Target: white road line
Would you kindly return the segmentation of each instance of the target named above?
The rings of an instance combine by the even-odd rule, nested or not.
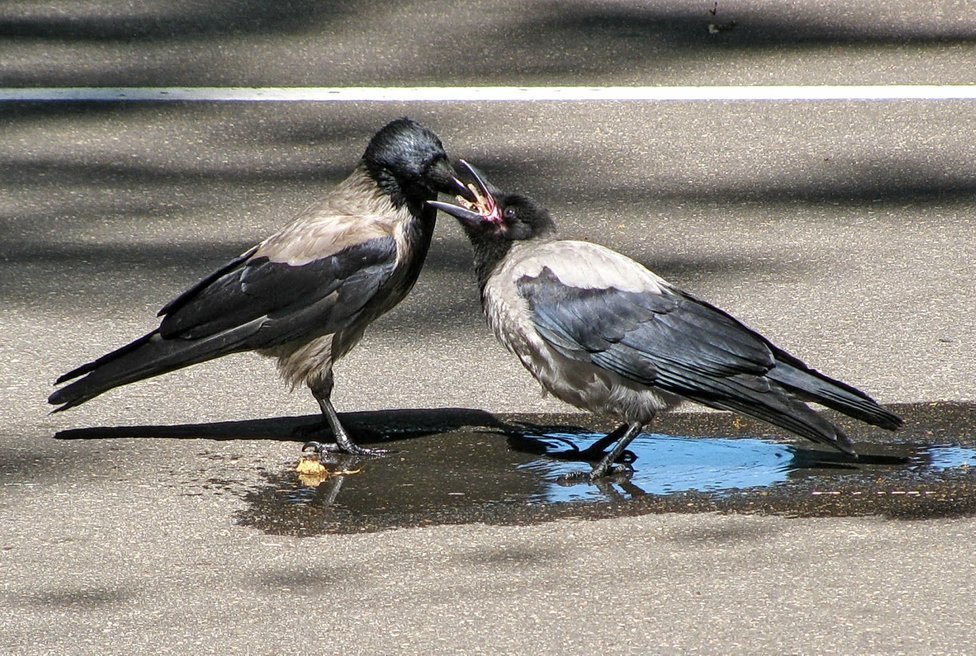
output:
[[[554,87],[117,87],[0,88],[0,102],[33,101],[101,101],[124,102],[142,101],[241,102],[463,102],[604,101],[829,101],[976,100],[976,85],[878,85],[874,86],[716,86]]]

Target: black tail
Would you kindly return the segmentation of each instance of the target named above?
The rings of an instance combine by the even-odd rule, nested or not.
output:
[[[852,441],[843,431],[801,401],[793,397],[777,385],[764,379],[749,375],[715,378],[706,381],[700,393],[683,394],[689,398],[716,409],[731,411],[764,421],[816,442],[828,445],[841,451],[856,456]]]
[[[248,349],[247,340],[257,329],[257,325],[248,324],[216,335],[198,339],[162,338],[157,331],[151,332],[127,345],[61,376],[55,383],[59,384],[80,376],[85,376],[51,393],[48,403],[59,406],[54,412],[62,411],[85,402],[113,388],[166,373],[230,353]]]
[[[902,419],[884,409],[868,396],[857,389],[823,375],[787,354],[779,352],[777,364],[762,378],[746,375],[700,381],[703,394],[685,394],[690,398],[715,408],[734,411],[775,425],[817,442],[829,445],[843,452],[856,455],[850,438],[837,426],[806,405],[808,401],[816,402],[860,420],[892,431],[902,425]]]
[[[888,430],[895,430],[903,424],[903,419],[883,408],[867,394],[851,386],[824,375],[785,353],[776,352],[777,364],[766,376],[805,400],[816,402],[854,418]]]

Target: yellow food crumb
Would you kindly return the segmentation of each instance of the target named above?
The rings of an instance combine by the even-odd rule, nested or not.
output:
[[[296,471],[300,474],[304,474],[308,475],[313,474],[328,476],[328,471],[318,460],[311,458],[304,458],[297,464]]]
[[[316,487],[329,478],[337,476],[352,475],[360,473],[362,469],[348,470],[338,470],[330,471],[315,458],[302,458],[294,470],[298,473],[299,482],[306,487]]]

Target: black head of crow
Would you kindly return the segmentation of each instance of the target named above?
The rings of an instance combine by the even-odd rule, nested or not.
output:
[[[591,480],[611,472],[629,442],[660,412],[687,400],[753,417],[853,455],[853,445],[843,431],[806,405],[810,400],[884,429],[895,429],[903,422],[860,390],[821,374],[724,311],[681,290],[620,253],[590,242],[556,239],[554,222],[545,208],[524,196],[502,192],[466,162],[460,161],[474,181],[467,185],[474,199],[458,197],[458,204],[430,202],[459,220],[473,244],[484,312],[494,333],[548,391],[561,400],[603,416],[616,417],[623,425],[581,453],[581,457],[599,461],[590,474]]]
[[[139,339],[61,376],[55,384],[67,383],[47,399],[62,410],[79,405],[111,389],[233,353],[249,351],[276,358],[280,375],[293,387],[302,383],[310,389],[341,450],[362,455],[371,452],[356,445],[341,425],[330,400],[333,387],[332,365],[358,343],[370,323],[400,302],[413,287],[426,258],[433,232],[437,211],[424,205],[441,191],[467,194],[460,188],[440,140],[432,131],[405,117],[385,125],[370,140],[362,158],[345,180],[275,233],[197,282],[162,308],[160,325]]]
[[[557,237],[557,229],[549,212],[545,207],[523,194],[504,192],[492,183],[476,168],[465,160],[460,160],[466,178],[471,180],[467,183],[457,180],[453,189],[458,205],[435,201],[427,203],[454,216],[459,222],[475,248],[475,264],[479,279],[483,285],[484,279],[507,254],[513,243],[531,240],[551,240]]]
[[[424,202],[436,198],[438,192],[459,193],[454,171],[440,140],[433,132],[415,121],[405,117],[391,122],[378,132],[371,140],[363,156],[363,162],[370,176],[390,197],[395,207],[407,206],[416,215],[424,211]]]

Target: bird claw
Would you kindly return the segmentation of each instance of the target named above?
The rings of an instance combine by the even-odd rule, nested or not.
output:
[[[634,472],[634,469],[629,462],[619,464],[615,464],[606,471],[601,472],[599,466],[589,472],[581,471],[570,472],[561,476],[556,479],[557,484],[565,486],[570,486],[578,484],[581,482],[586,482],[600,486],[609,482],[622,481],[630,479]]]
[[[568,450],[548,452],[544,451],[542,453],[550,458],[564,461],[598,463],[603,460],[607,455],[604,450],[590,449],[578,449],[574,448]],[[626,450],[617,458],[616,463],[627,464],[634,463],[637,459],[637,455],[632,451]]]
[[[574,471],[561,475],[556,479],[556,483],[561,486],[569,487],[588,480],[588,473],[581,471]]]
[[[630,463],[632,461],[616,464],[609,468],[606,472],[598,474],[596,469],[591,472],[588,477],[590,482],[593,483],[605,481],[626,480],[632,476],[635,470]]]
[[[346,452],[356,456],[373,457],[379,457],[388,455],[394,453],[395,451],[391,449],[370,448],[360,447],[353,444],[353,448],[346,451]]]
[[[371,457],[386,456],[394,451],[387,449],[369,448],[361,447],[352,443],[344,446],[334,442],[307,441],[302,448],[302,452],[310,450],[314,451],[321,459],[330,454],[347,454],[355,456]]]
[[[304,454],[304,452],[311,450],[316,454],[320,456],[331,453],[342,453],[342,449],[334,442],[306,441],[301,450]]]

